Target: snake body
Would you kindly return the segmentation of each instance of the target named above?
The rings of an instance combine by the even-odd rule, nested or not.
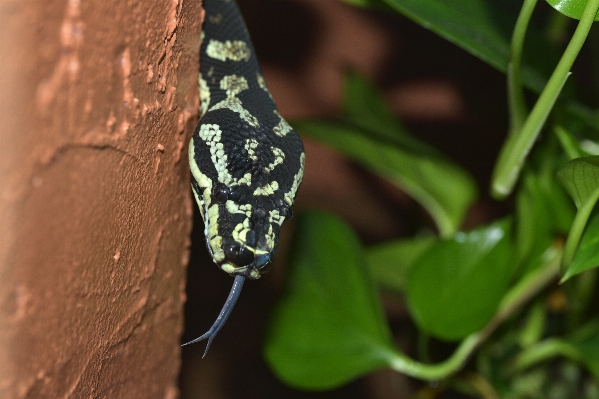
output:
[[[189,145],[189,156],[192,190],[204,221],[205,240],[213,261],[225,272],[236,278],[226,303],[214,324],[208,332],[187,344],[208,338],[206,353],[215,335],[224,324],[234,305],[245,279],[258,279],[270,269],[277,249],[278,235],[282,223],[293,215],[293,201],[302,179],[305,159],[302,142],[297,134],[278,112],[264,81],[253,46],[235,0],[204,0],[205,17],[200,50],[200,119]]]

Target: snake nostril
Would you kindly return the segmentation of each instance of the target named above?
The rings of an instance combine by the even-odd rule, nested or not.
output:
[[[249,264],[254,260],[254,255],[251,251],[244,247],[242,247],[240,243],[236,242],[232,242],[225,247],[224,251],[226,260],[238,266],[244,266]]]

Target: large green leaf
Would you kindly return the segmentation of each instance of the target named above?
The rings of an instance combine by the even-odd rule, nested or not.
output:
[[[408,274],[412,267],[422,254],[434,244],[438,239],[435,237],[427,236],[425,237],[409,238],[376,245],[368,248],[367,257],[370,271],[375,281],[382,287],[400,292],[404,292]]]
[[[562,281],[566,281],[567,279],[588,268],[580,269],[587,262],[579,261],[577,265],[578,272],[576,274],[573,269],[573,263],[585,227],[599,197],[599,156],[591,156],[574,159],[568,162],[559,169],[557,176],[559,182],[572,198],[577,208],[577,213],[572,224],[565,246],[562,266],[564,274]],[[587,231],[590,238],[598,233],[595,231]]]
[[[466,233],[457,233],[454,238],[436,244],[422,256],[413,267],[408,279],[407,294],[409,308],[419,326],[436,337],[447,340],[458,340],[483,327],[494,315],[501,300],[507,289],[512,272],[512,245],[510,241],[511,222],[503,221]]]
[[[292,270],[285,295],[276,308],[272,318],[265,346],[265,357],[274,373],[289,385],[305,389],[329,389],[378,368],[388,366],[392,357],[396,356],[390,333],[386,324],[377,295],[367,270],[364,251],[355,234],[340,220],[329,214],[318,212],[310,212],[299,216],[292,254]]]
[[[583,12],[587,3],[587,0],[546,0],[550,5],[563,14],[571,18],[580,20],[583,15]],[[595,21],[599,20],[599,16],[595,16]]]
[[[470,205],[476,197],[476,189],[473,179],[461,168],[439,156],[431,156],[427,154],[415,153],[408,149],[375,139],[359,128],[346,123],[309,120],[294,122],[295,127],[305,135],[327,144],[403,189],[427,210],[433,218],[442,236],[449,236],[459,228]]]

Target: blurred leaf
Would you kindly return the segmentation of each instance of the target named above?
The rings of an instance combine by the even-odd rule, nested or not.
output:
[[[556,172],[566,159],[558,142],[555,138],[551,138],[539,144],[523,174],[521,184],[516,196],[516,237],[515,241],[517,265],[521,274],[533,269],[543,263],[543,255],[548,248],[554,245],[555,240],[567,234],[574,218],[575,210],[572,202],[560,187],[555,177]]]
[[[572,277],[585,271],[599,266],[599,213],[595,213],[591,218],[583,234],[575,257],[563,278],[564,281]]]
[[[408,273],[413,265],[421,255],[435,243],[439,239],[429,236],[427,237],[419,237],[399,240],[369,247],[367,251],[367,258],[370,271],[374,279],[380,286],[402,292],[405,290]]]
[[[452,239],[439,242],[419,258],[408,277],[407,298],[411,313],[420,327],[438,338],[449,340],[457,340],[483,327],[494,315],[501,300],[507,289],[512,269],[512,246],[510,238],[511,223],[505,220],[467,233],[457,233]]]
[[[560,183],[574,201],[576,205],[579,209],[590,201],[595,202],[599,191],[599,156],[592,156],[573,159],[564,165],[558,170],[557,178]]]
[[[376,293],[366,267],[365,256],[360,243],[349,227],[332,215],[320,212],[309,212],[301,215],[298,222],[292,254],[292,270],[287,291],[275,310],[268,333],[265,348],[265,357],[274,373],[289,385],[304,389],[328,389],[345,383],[361,375],[388,365],[395,352],[394,346]]]
[[[556,136],[559,140],[562,147],[568,156],[570,160],[581,157],[591,155],[584,150],[581,146],[580,142],[572,135],[570,131],[561,126],[555,126],[553,130]]]
[[[569,341],[577,350],[581,361],[586,365],[590,372],[594,375],[596,379],[599,379],[599,323],[595,320],[577,332]]]
[[[516,213],[517,217],[516,232],[516,240],[515,245],[517,257],[517,263],[522,264],[531,259],[536,259],[535,265],[529,265],[530,269],[540,265],[541,261],[540,257],[535,257],[534,254],[541,254],[552,245],[554,232],[551,218],[547,216],[551,214],[553,209],[549,207],[548,201],[546,197],[546,193],[542,190],[537,174],[528,171],[524,174],[521,188],[518,192]]]
[[[383,0],[343,0],[344,2],[357,7],[367,8],[374,9],[384,9],[389,8],[381,1]]]
[[[438,151],[421,141],[413,137],[409,133],[392,112],[379,88],[363,76],[357,73],[351,72],[346,75],[344,97],[344,121],[366,132],[373,137],[418,154],[441,157]]]
[[[366,168],[395,184],[404,190],[428,211],[433,218],[442,236],[448,237],[459,228],[466,214],[467,209],[476,197],[476,189],[473,179],[462,169],[439,156],[430,156],[412,152],[406,149],[373,139],[357,127],[338,122],[312,121],[296,121],[294,127],[305,135],[329,145],[362,165]]]
[[[575,203],[577,208],[577,213],[572,224],[564,249],[564,255],[562,264],[564,276],[561,281],[563,282],[577,274],[572,269],[574,259],[578,249],[583,232],[593,209],[599,197],[599,156],[591,156],[574,159],[568,162],[559,169],[557,173],[557,179],[562,186],[568,193]],[[587,234],[594,235],[598,233],[590,230]],[[576,263],[579,267],[587,261],[582,263]]]
[[[587,3],[587,0],[546,0],[552,7],[561,13],[571,18],[575,19],[580,20],[583,14],[583,12]],[[595,16],[595,21],[599,20],[599,16]]]

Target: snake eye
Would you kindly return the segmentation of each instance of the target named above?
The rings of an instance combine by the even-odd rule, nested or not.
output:
[[[242,248],[240,243],[236,242],[232,242],[224,248],[225,258],[228,261],[238,266],[243,266],[247,265],[253,261],[254,257],[253,253],[245,247]]]
[[[219,184],[216,184],[213,190],[213,195],[217,203],[221,203],[221,204],[225,203],[228,199],[229,195],[229,190],[227,186],[221,183],[217,183]]]

